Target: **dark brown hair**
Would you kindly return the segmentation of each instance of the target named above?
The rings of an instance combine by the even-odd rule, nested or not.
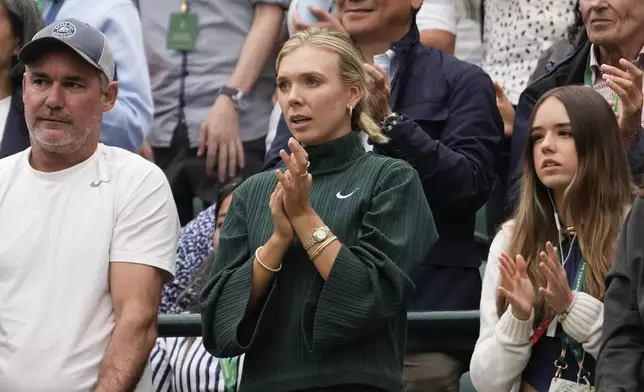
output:
[[[588,265],[585,283],[589,294],[602,301],[605,292],[604,279],[611,265],[622,220],[633,199],[634,188],[631,184],[627,156],[621,140],[617,121],[612,109],[603,97],[591,88],[584,86],[565,86],[548,91],[536,104],[529,120],[531,130],[537,112],[544,101],[551,98],[558,99],[564,106],[570,119],[573,137],[578,157],[578,170],[564,192],[562,208],[571,219],[577,233],[580,246]],[[535,323],[539,323],[547,311],[545,301],[538,296],[538,288],[546,285],[546,280],[539,269],[538,254],[544,250],[547,240],[557,244],[559,233],[554,221],[554,209],[550,200],[549,190],[537,177],[533,157],[534,141],[528,136],[525,147],[523,169],[519,202],[513,218],[514,223],[507,253],[512,257],[521,254],[528,263],[528,275],[535,289]],[[498,306],[499,316],[507,309],[507,302],[500,298]]]

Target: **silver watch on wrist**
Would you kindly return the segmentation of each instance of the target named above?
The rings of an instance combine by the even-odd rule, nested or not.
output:
[[[307,251],[317,244],[323,242],[327,237],[330,232],[329,227],[325,226],[321,226],[323,227],[316,228],[313,233],[312,237],[303,244],[304,250]]]
[[[223,95],[230,98],[235,106],[237,110],[243,110],[248,109],[249,105],[246,99],[246,94],[241,90],[237,88],[226,86],[222,86],[217,92],[217,96]]]

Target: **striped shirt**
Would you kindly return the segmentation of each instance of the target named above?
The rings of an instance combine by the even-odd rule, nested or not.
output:
[[[590,50],[590,60],[591,78],[594,90],[604,97],[611,106],[611,107],[615,104],[615,100],[618,99],[616,95],[604,79],[600,77],[601,73],[600,65],[597,56],[596,47],[593,43]],[[643,47],[637,58],[638,68],[644,71],[644,49]],[[644,126],[644,111],[642,117],[642,126]]]
[[[218,359],[209,354],[205,349],[201,338],[171,337],[173,338],[158,338],[150,356],[150,363],[153,373],[153,381],[154,392],[236,392],[241,378],[241,371],[244,357]]]

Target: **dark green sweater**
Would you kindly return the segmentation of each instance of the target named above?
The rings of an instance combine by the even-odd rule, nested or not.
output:
[[[274,172],[261,173],[248,179],[236,191],[222,230],[212,276],[201,295],[204,346],[216,357],[229,357],[246,353],[240,391],[280,392],[347,384],[363,384],[397,392],[403,390],[402,373],[407,328],[406,306],[414,287],[407,273],[422,260],[438,238],[437,232],[416,171],[405,162],[365,152],[359,135],[352,133],[324,145],[307,148],[313,180],[310,199],[313,208],[342,244],[327,281],[322,279],[299,242],[295,243],[284,257],[282,270],[278,272],[263,306],[250,310],[251,273],[255,250],[270,238],[274,229],[268,201],[277,182]]]

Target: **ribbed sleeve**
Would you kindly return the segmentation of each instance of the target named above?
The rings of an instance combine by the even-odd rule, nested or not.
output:
[[[249,348],[257,334],[259,326],[265,318],[265,311],[270,303],[277,283],[274,282],[266,299],[258,309],[249,309],[254,256],[249,249],[246,216],[246,188],[242,185],[235,193],[220,236],[220,243],[214,264],[211,278],[204,287],[200,299],[204,346],[215,357],[232,357],[241,355]]]
[[[583,292],[575,292],[575,298],[569,312],[562,324],[564,330],[574,341],[582,343],[583,349],[595,358],[597,358],[601,340],[603,320],[604,306],[602,302],[588,294]]]
[[[392,165],[383,168],[381,181],[376,185],[373,199],[368,210],[362,220],[357,241],[354,246],[342,246],[335,260],[333,267],[320,295],[316,312],[304,310],[304,326],[312,325],[312,330],[305,330],[307,345],[310,350],[338,345],[354,340],[380,327],[383,323],[396,316],[413,291],[413,284],[407,273],[424,258],[438,238],[431,213],[425,200],[419,178],[415,170],[402,161],[391,161]],[[406,200],[419,200],[415,208],[409,208]],[[305,306],[314,307],[316,302],[310,301]],[[314,321],[305,319],[314,316]],[[344,213],[339,209],[338,214]]]

